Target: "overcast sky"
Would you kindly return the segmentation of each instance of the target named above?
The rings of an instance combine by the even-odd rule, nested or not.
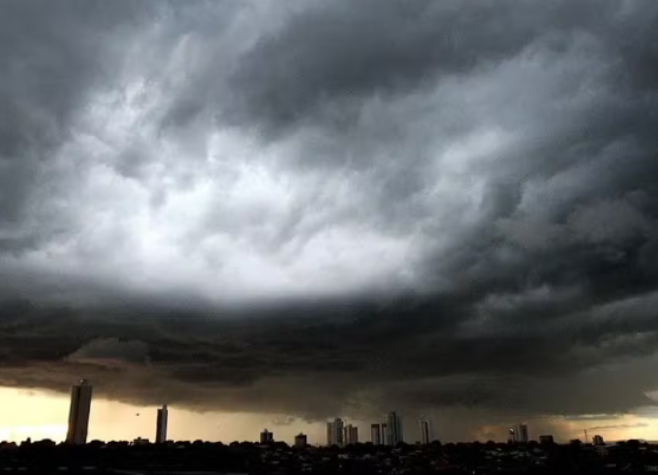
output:
[[[64,391],[80,377],[91,378],[99,396],[137,406],[168,403],[195,410],[282,414],[312,422],[339,415],[368,420],[392,409],[409,416],[450,410],[473,427],[536,417],[581,418],[595,413],[614,419],[648,410],[658,387],[658,38],[658,3],[653,0],[330,1],[4,1],[0,8],[0,386]]]

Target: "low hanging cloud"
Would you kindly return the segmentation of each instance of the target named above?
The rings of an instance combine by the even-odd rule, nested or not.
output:
[[[93,340],[66,357],[65,361],[75,363],[114,367],[121,367],[125,365],[148,365],[150,362],[148,354],[148,348],[143,342],[135,340],[131,341],[122,341],[117,338],[106,338]]]
[[[658,190],[654,177],[658,175],[658,89],[656,35],[658,8],[653,1],[511,2],[362,2],[283,4],[273,2],[213,3],[125,2],[3,2],[0,8],[1,43],[0,134],[0,385],[64,390],[79,377],[90,378],[101,395],[138,404],[177,403],[191,408],[271,412],[312,419],[344,414],[367,417],[392,408],[418,414],[439,407],[470,408],[485,422],[505,414],[578,416],[625,413],[655,403],[646,395],[658,387],[654,372],[658,339]]]

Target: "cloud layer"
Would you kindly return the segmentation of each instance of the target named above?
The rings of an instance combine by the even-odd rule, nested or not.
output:
[[[365,0],[283,6],[273,2],[132,3],[7,1],[0,6],[0,104],[0,298],[0,384],[63,389],[81,375],[93,378],[106,396],[138,403],[181,403],[192,407],[268,411],[318,418],[342,412],[369,415],[394,407],[412,412],[447,406],[475,407],[489,413],[569,414],[626,412],[653,402],[645,394],[658,386],[655,375],[658,286],[658,138],[658,78],[655,71],[657,6],[648,1],[518,2],[379,2]]]

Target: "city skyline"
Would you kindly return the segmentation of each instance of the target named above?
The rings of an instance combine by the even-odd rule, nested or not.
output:
[[[272,417],[265,415],[257,422],[252,415],[216,413],[200,414],[177,407],[173,412],[175,420],[183,416],[173,428],[172,440],[207,440],[228,443],[238,440],[258,441],[258,431],[247,427],[270,425],[275,426],[283,441],[294,445],[294,439],[301,428],[311,445],[326,445],[326,426],[322,421],[311,423],[298,420],[293,424],[276,425],[281,416]],[[0,412],[0,421],[15,421],[12,426],[0,426],[0,440],[21,442],[28,438],[33,440],[50,439],[60,442],[65,441],[67,425],[65,419],[71,400],[63,395],[56,398],[60,403],[51,407],[53,399],[49,397],[39,400],[37,394],[18,391],[15,396],[0,387],[0,396],[13,407],[21,407],[20,403],[37,398],[37,402],[24,406],[23,417],[18,416],[15,411]],[[140,437],[153,442],[153,426],[157,426],[157,406],[143,407],[131,406],[95,398],[89,426],[90,440],[132,440]],[[634,439],[653,440],[654,432],[650,424],[652,418],[640,420],[628,416],[611,420],[601,416],[593,415],[585,419],[546,424],[545,420],[537,421],[539,429],[533,440],[538,440],[542,434],[552,434],[556,441],[565,443],[573,439],[583,439],[583,430],[600,431],[607,441]],[[481,436],[474,432],[464,434],[461,438],[433,437],[444,442],[461,442],[477,440],[484,442],[491,440],[502,442],[507,440],[507,425],[502,424]],[[26,414],[35,415],[44,404],[50,415],[43,425],[35,425],[35,418],[30,425],[20,421]],[[368,434],[373,422],[350,419],[350,424],[358,427],[360,432]],[[231,427],[222,436],[217,436],[219,427]],[[415,435],[411,434],[407,443],[416,443]],[[413,423],[415,418],[409,417],[407,423]],[[372,441],[368,437],[360,442]],[[236,423],[227,425],[232,419]],[[188,423],[194,430],[187,429]],[[213,421],[207,424],[209,418]]]
[[[167,437],[253,440],[265,426],[288,443],[302,430],[312,444],[343,437],[327,434],[326,422],[339,416],[367,440],[374,422],[380,423],[381,442],[417,441],[420,417],[432,422],[437,440],[503,440],[526,423],[529,438],[552,434],[561,440],[601,435],[605,440],[658,435],[658,184],[658,77],[655,73],[658,3],[654,0],[574,0],[464,2],[459,0],[288,2],[260,0],[194,2],[146,0],[0,0],[0,264],[0,396],[0,435],[16,438],[35,432],[79,442],[93,438],[155,439],[158,407],[168,404]],[[93,382],[93,407],[86,417],[87,398],[69,392],[80,378]]]

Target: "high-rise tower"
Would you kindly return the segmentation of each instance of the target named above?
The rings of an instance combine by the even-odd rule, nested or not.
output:
[[[525,424],[519,424],[518,429],[517,437],[517,441],[523,443],[528,443],[529,439],[528,430],[528,426]]]
[[[336,418],[335,420],[327,423],[327,445],[332,446],[332,445],[343,446],[344,444],[344,423],[341,418]]]
[[[371,423],[371,441],[373,445],[381,445],[382,443],[382,437],[381,424],[377,423],[373,423],[372,425]]]
[[[167,438],[168,416],[168,410],[166,404],[163,407],[157,410],[156,436],[155,441],[157,443],[162,443],[166,442]]]
[[[421,444],[426,445],[430,444],[432,440],[432,431],[431,424],[429,420],[423,420],[425,419],[419,421],[420,436],[420,440]]]
[[[66,443],[80,445],[87,443],[87,437],[90,413],[92,394],[92,387],[86,380],[82,380],[79,385],[72,386],[71,391],[71,399],[69,417],[68,430],[66,439]]]
[[[387,445],[394,446],[403,441],[402,421],[400,416],[394,412],[389,412],[387,420]]]
[[[358,444],[358,428],[349,423],[348,425],[344,427],[343,444],[345,445]]]
[[[267,429],[265,429],[261,432],[260,437],[260,443],[263,444],[272,444],[274,441],[273,432],[272,432]]]

